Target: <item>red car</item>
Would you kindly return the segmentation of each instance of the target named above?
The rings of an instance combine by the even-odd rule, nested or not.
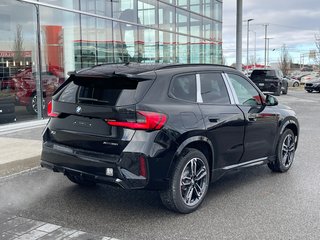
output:
[[[28,68],[21,71],[14,75],[10,79],[10,84],[13,88],[15,93],[16,101],[16,105],[26,106],[27,111],[33,114],[37,114],[37,106],[36,83],[36,78],[37,72],[32,72],[32,68]],[[41,73],[43,92],[44,102],[46,98],[51,97],[54,92],[64,81],[63,72],[59,71],[56,69],[48,71]],[[42,107],[45,107],[45,101]]]

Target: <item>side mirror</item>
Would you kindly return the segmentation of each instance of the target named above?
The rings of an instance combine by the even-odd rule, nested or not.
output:
[[[266,97],[266,105],[269,106],[274,106],[278,105],[278,100],[274,96],[267,94]]]

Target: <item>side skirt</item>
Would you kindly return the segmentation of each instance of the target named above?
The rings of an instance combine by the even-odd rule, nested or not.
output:
[[[275,156],[270,156],[272,157],[265,157],[245,162],[232,165],[217,169],[215,169],[212,171],[212,175],[211,182],[213,182],[219,179],[225,174],[232,171],[237,170],[242,170],[240,169],[251,167],[258,166],[266,164],[275,160]]]

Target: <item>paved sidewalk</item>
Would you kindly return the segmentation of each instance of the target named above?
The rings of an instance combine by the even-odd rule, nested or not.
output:
[[[0,177],[8,175],[39,166],[41,150],[41,133],[47,122],[47,120],[39,120],[37,121],[31,121],[22,123],[8,124],[0,126],[0,147],[1,151],[0,164]]]
[[[110,238],[88,233],[81,231],[73,229],[67,228],[57,225],[25,218],[11,215],[0,212],[0,239],[5,240],[36,240],[72,240],[70,239],[79,240],[118,240],[115,238]]]

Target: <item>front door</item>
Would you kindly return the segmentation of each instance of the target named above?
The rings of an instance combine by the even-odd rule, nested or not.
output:
[[[263,159],[274,154],[274,147],[277,134],[277,130],[278,116],[272,108],[264,105],[262,105],[263,97],[255,87],[246,79],[242,76],[229,73],[228,77],[235,91],[238,103],[238,106],[244,114],[245,118],[245,127],[244,150],[244,154],[240,162],[245,162],[259,159]]]

